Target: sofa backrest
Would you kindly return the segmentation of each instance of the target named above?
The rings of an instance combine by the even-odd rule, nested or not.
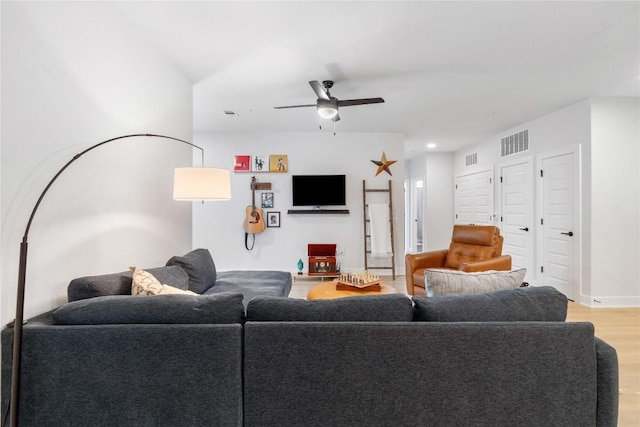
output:
[[[244,349],[244,425],[261,427],[291,425],[320,426],[345,426],[434,425],[442,421],[449,425],[501,425],[508,426],[571,425],[593,425],[597,408],[597,370],[593,325],[585,323],[537,322],[499,323],[449,323],[271,322],[247,322],[245,326]]]
[[[68,425],[100,427],[125,426],[242,426],[242,324],[210,325],[195,324],[185,325],[131,325],[53,326],[31,321],[24,326],[23,333],[19,420],[19,426],[64,426]],[[3,329],[2,334],[2,401],[4,410],[9,399],[11,368],[12,329]]]

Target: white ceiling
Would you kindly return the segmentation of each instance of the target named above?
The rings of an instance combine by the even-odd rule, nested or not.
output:
[[[552,2],[524,1],[502,2],[369,1],[259,2],[176,1],[121,2],[116,5],[148,39],[194,83],[194,129],[216,131],[318,131],[319,119],[314,108],[274,110],[275,106],[315,103],[316,97],[307,81],[332,79],[336,82],[331,94],[339,99],[383,97],[386,103],[340,108],[341,121],[336,124],[336,132],[398,132],[406,134],[405,150],[407,159],[425,151],[427,143],[437,143],[439,151],[451,151],[494,135],[563,107],[591,97],[610,96],[640,96],[640,1],[586,1]],[[324,121],[323,132],[333,132],[333,123]],[[235,110],[239,116],[227,117],[222,110]]]

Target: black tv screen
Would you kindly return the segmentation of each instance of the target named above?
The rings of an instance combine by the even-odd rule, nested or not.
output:
[[[293,206],[346,206],[345,175],[292,175],[292,184]]]

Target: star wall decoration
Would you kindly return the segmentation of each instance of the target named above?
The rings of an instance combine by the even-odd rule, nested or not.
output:
[[[397,162],[397,160],[392,160],[388,161],[385,152],[384,153],[383,151],[382,156],[380,161],[372,160],[370,161],[372,162],[378,166],[377,172],[376,172],[375,176],[378,176],[382,171],[386,171],[389,175],[392,175],[388,167]]]

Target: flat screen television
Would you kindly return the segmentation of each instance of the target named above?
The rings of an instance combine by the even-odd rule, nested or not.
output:
[[[292,197],[293,206],[342,206],[346,205],[346,194],[345,175],[292,175]]]

